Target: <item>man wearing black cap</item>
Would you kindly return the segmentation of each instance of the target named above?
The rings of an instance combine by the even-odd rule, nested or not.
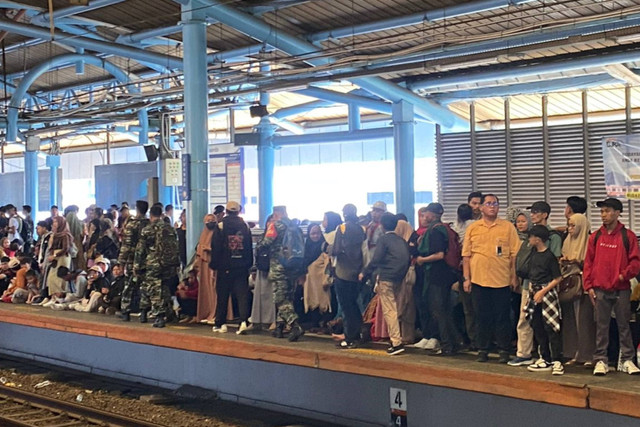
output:
[[[621,370],[631,375],[640,374],[640,369],[633,363],[634,351],[630,328],[630,280],[640,274],[640,252],[635,234],[618,221],[623,209],[622,203],[614,198],[609,198],[596,204],[601,210],[602,226],[589,237],[583,272],[583,287],[590,297],[595,308],[596,322],[596,349],[594,355],[594,375],[606,375],[608,371],[607,349],[609,342],[609,329],[612,309],[615,314],[619,337]]]
[[[558,258],[562,256],[562,239],[560,234],[547,224],[551,209],[550,205],[544,201],[537,201],[527,208],[531,213],[531,220],[534,225],[541,225],[546,227],[549,231],[549,241],[546,243],[551,252]]]
[[[452,306],[450,301],[451,287],[457,280],[457,276],[444,260],[445,254],[448,248],[448,230],[441,220],[444,210],[442,205],[438,203],[430,203],[425,209],[428,226],[419,248],[419,255],[416,262],[424,268],[424,282],[426,287],[428,308],[438,325],[441,339],[439,348],[434,349],[434,354],[453,355],[457,352],[461,340],[452,320]]]

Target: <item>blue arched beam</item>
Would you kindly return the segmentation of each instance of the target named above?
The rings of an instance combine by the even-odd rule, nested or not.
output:
[[[32,84],[42,75],[52,68],[64,63],[71,63],[81,61],[102,68],[113,76],[122,84],[127,84],[131,83],[131,74],[127,73],[115,65],[103,59],[91,55],[70,53],[54,57],[36,66],[27,73],[16,88],[11,98],[7,115],[7,142],[16,142],[18,133],[18,115],[21,104],[23,100],[27,95],[27,91]],[[141,109],[138,113],[138,118],[141,129],[139,133],[139,144],[146,144],[148,136],[148,117],[146,109]],[[127,86],[129,91],[133,93],[140,93],[140,89],[133,84]]]

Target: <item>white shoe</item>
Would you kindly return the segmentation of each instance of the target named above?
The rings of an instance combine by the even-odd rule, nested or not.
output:
[[[436,351],[440,349],[440,341],[434,338],[430,338],[432,339],[429,339],[425,347],[423,348],[426,350],[432,351]]]
[[[238,335],[244,335],[249,328],[247,325],[247,323],[243,321],[240,325],[240,326],[237,332],[235,333]]]
[[[37,305],[41,306],[45,306],[43,305],[46,304],[51,300],[48,298],[46,298],[39,303]]]
[[[547,362],[543,359],[539,359],[536,363],[533,364],[528,366],[527,369],[532,372],[548,372],[553,370],[552,364],[551,364]]]
[[[418,342],[414,344],[414,347],[422,349],[425,349],[426,345],[428,344],[429,340],[425,338],[423,338]]]
[[[562,362],[558,361],[554,361],[553,363],[552,370],[552,375],[563,375],[564,373],[564,368]]]
[[[606,363],[602,361],[598,361],[595,366],[593,371],[593,375],[596,376],[602,376],[606,375],[608,371],[608,367]]]
[[[50,307],[57,303],[55,299],[50,299],[49,301],[41,305],[44,307]]]
[[[640,369],[630,360],[626,360],[622,365],[622,367],[621,371],[626,373],[630,375],[635,375],[640,374]]]
[[[228,331],[226,324],[223,325],[219,327],[213,326],[212,331],[215,333],[227,333]]]

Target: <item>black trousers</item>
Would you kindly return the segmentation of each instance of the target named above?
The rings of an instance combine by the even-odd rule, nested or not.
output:
[[[360,340],[360,334],[362,326],[362,314],[358,305],[358,297],[360,293],[360,283],[347,281],[336,278],[334,281],[334,285],[339,303],[342,308],[345,340],[349,342],[354,342]]]
[[[215,326],[220,327],[225,323],[227,316],[228,300],[230,295],[233,294],[238,302],[239,317],[241,322],[247,322],[249,317],[248,298],[249,291],[248,280],[248,271],[218,271],[216,279],[216,292],[217,296],[215,320]]]
[[[511,302],[511,290],[509,286],[498,288],[493,288],[485,287],[473,284],[472,294],[476,316],[478,332],[477,339],[477,343],[479,350],[487,352],[490,346],[492,337],[495,336],[497,346],[500,351],[510,351],[511,343],[511,322],[510,318]]]
[[[439,329],[440,337],[440,345],[443,351],[448,352],[452,352],[458,350],[461,340],[454,323],[452,314],[453,310],[451,298],[451,285],[434,284],[430,284],[427,288],[427,292],[429,307],[431,314],[436,321]]]
[[[423,338],[428,339],[434,338],[440,340],[439,327],[438,323],[432,314],[429,307],[429,294],[425,289],[426,285],[424,279],[424,273],[417,273],[421,267],[416,268],[416,269],[416,282],[413,288],[413,294],[419,323]]]
[[[544,320],[542,314],[542,304],[536,304],[533,313],[531,322],[535,338],[539,346],[540,357],[549,363],[553,361],[558,361],[562,362],[562,337],[560,332],[555,332]]]
[[[184,298],[184,299],[179,296],[176,297],[181,308],[182,313],[188,316],[195,317],[197,314],[197,299],[188,298]],[[226,318],[226,313],[225,316]]]

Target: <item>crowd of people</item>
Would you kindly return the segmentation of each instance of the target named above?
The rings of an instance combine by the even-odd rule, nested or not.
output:
[[[192,259],[187,260],[185,211],[174,225],[172,207],[138,201],[132,215],[127,204],[87,208],[85,220],[79,220],[77,206],[67,207],[62,216],[53,205],[50,218],[33,226],[30,206],[23,206],[21,216],[13,204],[0,208],[0,289],[3,302],[35,304],[54,309],[117,314],[125,322],[138,314],[140,322],[162,328],[169,322],[210,324],[214,333],[227,333],[233,323],[239,336],[268,328],[274,337],[296,342],[306,333],[332,334],[338,349],[349,350],[373,341],[388,341],[387,354],[401,355],[409,345],[435,356],[453,356],[463,351],[477,352],[477,362],[488,362],[490,353],[497,353],[499,363],[562,376],[566,365],[582,365],[593,370],[593,375],[606,375],[610,364],[627,374],[640,374],[634,360],[640,332],[635,319],[640,297],[636,278],[640,273],[640,252],[636,235],[619,221],[624,205],[613,197],[596,203],[600,209],[602,226],[591,230],[586,199],[576,196],[568,197],[565,212],[566,223],[553,227],[548,223],[551,207],[541,200],[524,209],[507,207],[505,219],[500,217],[500,201],[497,195],[471,192],[466,203],[458,206],[454,223],[443,223],[444,208],[436,202],[418,210],[418,229],[412,227],[403,214],[388,213],[386,203],[377,201],[366,215],[358,216],[356,205],[346,204],[341,213],[326,212],[321,223],[290,219],[285,206],[276,206],[261,232],[240,218],[241,206],[232,200],[205,216],[203,229]]]

